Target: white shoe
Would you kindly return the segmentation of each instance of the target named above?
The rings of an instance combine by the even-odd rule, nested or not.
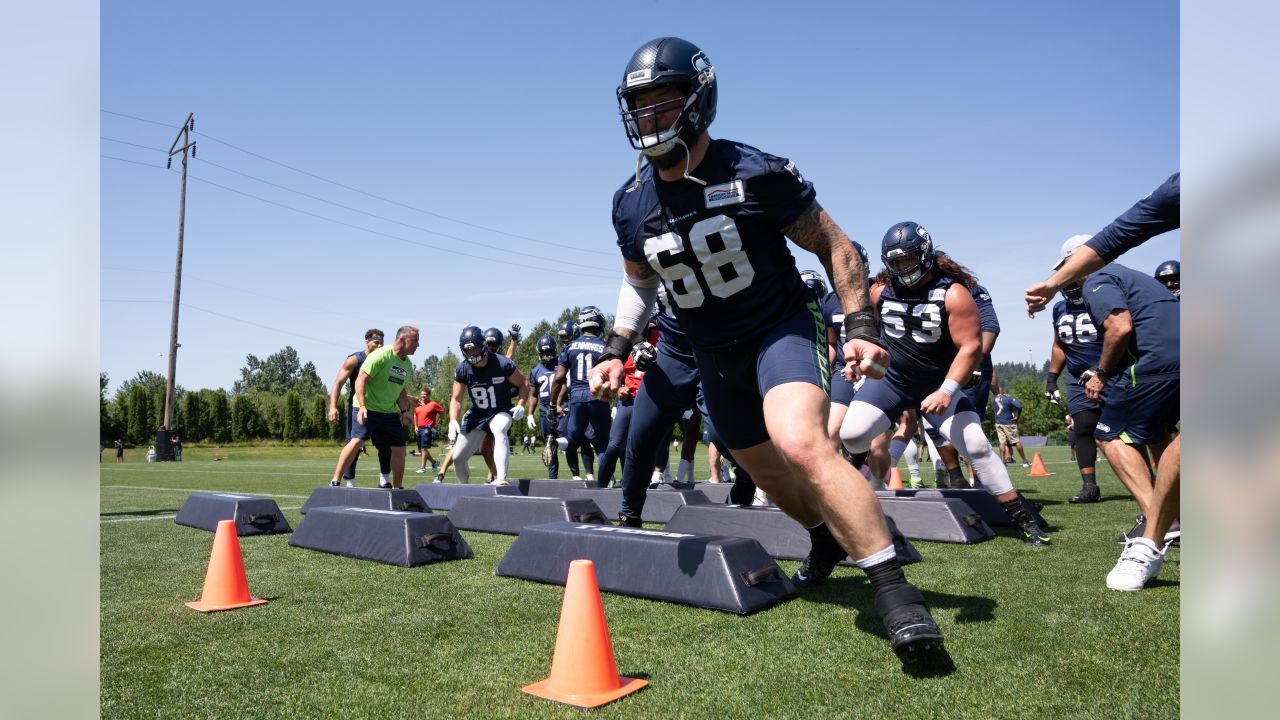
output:
[[[421,467],[416,470],[416,474],[424,474],[426,473],[426,469],[425,467]]]
[[[1138,538],[1128,542],[1117,563],[1107,576],[1106,585],[1109,589],[1132,592],[1141,590],[1147,582],[1157,577],[1162,563],[1163,556],[1149,540]]]
[[[488,484],[495,486],[508,486],[509,484],[507,480],[503,479],[495,479]]]
[[[329,484],[329,486],[336,487],[340,486],[340,481],[338,480],[331,480]]]
[[[571,478],[575,481],[582,481],[582,479],[579,475],[575,475]]]
[[[593,474],[589,473],[585,475],[585,480],[588,482],[595,482],[595,478],[594,478]]]
[[[382,489],[392,489],[393,487],[391,483],[379,483],[379,488]]]
[[[345,484],[346,488],[352,488],[356,487],[354,481],[352,480],[347,480]]]
[[[1022,467],[1026,468],[1030,468],[1030,464],[1025,462],[1022,465]]]
[[[439,475],[438,475],[433,479],[432,484],[442,484],[443,482],[443,477]]]

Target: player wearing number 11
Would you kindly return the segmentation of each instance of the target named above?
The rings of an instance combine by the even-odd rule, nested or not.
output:
[[[492,484],[505,485],[510,452],[508,432],[512,422],[522,420],[525,414],[523,404],[528,394],[528,384],[511,359],[486,349],[483,332],[477,326],[468,326],[461,332],[459,344],[463,357],[456,370],[449,407],[450,419],[448,435],[453,447],[454,468],[460,482],[469,482],[468,460],[481,446],[487,429],[492,433],[495,443],[494,458],[497,471]],[[465,416],[461,416],[463,395],[470,395],[471,405]],[[512,386],[517,390],[518,400],[512,410]]]
[[[717,113],[717,72],[704,52],[688,41],[668,36],[648,42],[633,54],[616,93],[624,126],[633,147],[640,151],[636,173],[614,194],[613,221],[625,268],[613,331],[591,376],[591,392],[610,400],[622,382],[623,361],[646,322],[661,283],[692,348],[710,415],[730,452],[777,505],[811,531],[811,551],[794,580],[802,588],[822,584],[846,554],[866,572],[893,649],[904,662],[943,656],[941,634],[917,588],[906,580],[894,550],[878,500],[867,483],[841,458],[826,432],[828,371],[825,321],[786,244],[787,238],[819,257],[845,310],[845,356],[856,369],[880,375],[889,361],[869,306],[864,267],[848,238],[815,200],[815,190],[791,162],[737,142],[711,139],[706,131]]]

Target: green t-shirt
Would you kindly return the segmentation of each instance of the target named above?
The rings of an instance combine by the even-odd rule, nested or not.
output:
[[[399,358],[390,345],[376,350],[367,356],[359,371],[369,376],[365,383],[365,408],[369,411],[383,413],[399,413],[400,409],[396,401],[412,375],[412,366],[409,360]]]

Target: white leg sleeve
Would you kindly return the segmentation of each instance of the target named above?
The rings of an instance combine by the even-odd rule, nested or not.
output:
[[[903,454],[903,456],[906,460],[910,477],[914,479],[920,479],[920,475],[919,454],[918,447],[914,440],[908,439]]]
[[[499,413],[490,420],[489,428],[494,438],[494,459],[497,472],[495,480],[506,480],[509,463],[510,447],[508,431],[512,423],[511,415],[504,413]]]
[[[982,478],[982,483],[990,495],[999,495],[1013,489],[1007,470],[1002,460],[996,455],[983,431],[977,414],[971,411],[964,411],[943,419],[937,426],[944,435],[950,438],[952,443],[971,464],[976,474]]]
[[[469,483],[469,469],[468,460],[481,446],[485,433],[485,429],[476,429],[466,434],[459,434],[454,447],[454,469],[460,483]]]
[[[855,400],[851,404],[840,427],[840,437],[846,449],[854,454],[868,451],[874,438],[882,434],[891,427],[891,421],[883,411],[873,405]]]

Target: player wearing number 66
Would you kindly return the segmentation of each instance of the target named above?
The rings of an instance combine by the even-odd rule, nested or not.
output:
[[[494,459],[497,470],[493,484],[506,486],[510,449],[508,431],[513,421],[523,419],[525,411],[523,404],[529,392],[525,379],[510,358],[487,350],[483,332],[477,326],[467,326],[460,334],[459,345],[463,358],[456,368],[449,409],[449,439],[453,446],[454,469],[460,482],[469,483],[468,459],[481,447],[487,428],[495,439]],[[462,415],[463,396],[470,396],[471,405],[466,414]],[[513,412],[512,406],[512,387],[516,390],[517,402]]]
[[[868,300],[865,269],[849,239],[816,200],[815,190],[792,162],[737,142],[711,139],[707,131],[717,114],[718,72],[704,51],[684,39],[664,36],[644,44],[630,57],[616,95],[625,132],[638,155],[635,172],[613,196],[613,221],[625,268],[613,331],[591,376],[591,393],[609,400],[622,382],[623,362],[650,314],[659,285],[663,285],[679,325],[687,335],[702,382],[707,409],[730,452],[778,506],[811,531],[811,551],[794,580],[802,589],[822,584],[847,554],[866,572],[893,649],[905,663],[942,652],[942,637],[918,589],[907,581],[896,556],[879,503],[869,486],[839,454],[826,432],[829,378],[824,317],[797,269],[786,238],[817,255],[842,303],[848,362],[868,373],[882,374],[888,361]]]

